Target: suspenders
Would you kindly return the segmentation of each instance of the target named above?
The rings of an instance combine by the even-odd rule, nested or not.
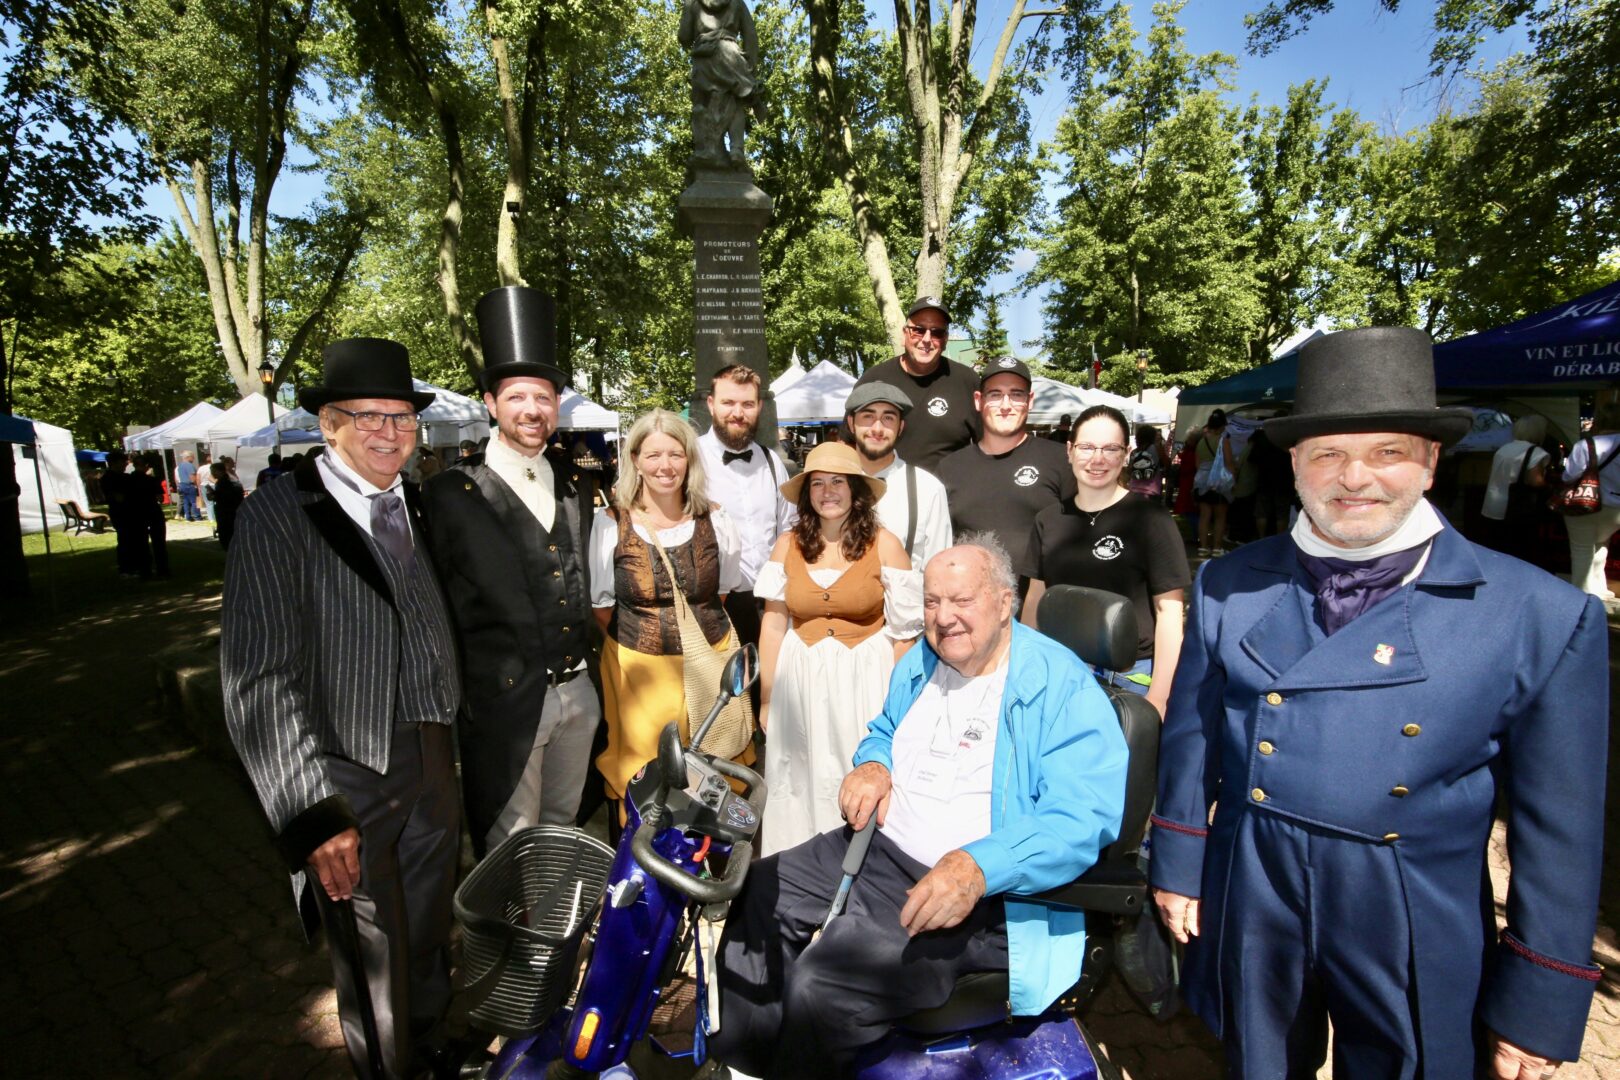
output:
[[[909,560],[913,555],[913,549],[917,528],[918,506],[917,500],[916,467],[908,461],[906,465],[908,520],[908,527],[905,543],[905,549]]]

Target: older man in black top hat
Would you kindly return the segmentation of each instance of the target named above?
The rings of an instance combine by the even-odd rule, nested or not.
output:
[[[399,475],[415,444],[419,412],[434,399],[413,386],[406,348],[388,340],[364,338],[335,342],[324,349],[325,384],[300,391],[300,405],[318,415],[328,451],[259,488],[242,509],[228,554],[222,615],[221,663],[227,726],[294,875],[295,895],[309,931],[317,909],[331,943],[341,1021],[352,1064],[359,1076],[400,1076],[420,1073],[419,1040],[441,1021],[450,997],[448,946],[459,824],[450,727],[461,701],[451,625],[434,569],[423,553],[416,490]]]
[[[518,830],[539,823],[572,824],[577,809],[602,711],[587,671],[589,610],[585,554],[589,512],[581,514],[578,469],[544,451],[558,424],[561,395],[568,382],[555,364],[555,318],[552,298],[524,286],[507,286],[485,295],[476,310],[485,359],[484,400],[497,426],[485,452],[464,458],[425,486],[431,547],[450,599],[466,677],[467,722],[460,729],[463,789],[474,847],[481,854]]]
[[[1196,583],[1162,737],[1151,876],[1165,925],[1187,944],[1185,986],[1189,1003],[1223,1037],[1233,1077],[1313,1077],[1324,1060],[1331,1021],[1335,1077],[1539,1080],[1579,1053],[1599,968],[1590,961],[1601,864],[1608,708],[1608,633],[1603,605],[1538,569],[1465,540],[1425,500],[1441,448],[1469,431],[1470,410],[1436,408],[1430,338],[1414,328],[1365,328],[1320,337],[1303,349],[1294,414],[1266,421],[1266,435],[1290,453],[1303,511],[1290,535],[1267,538],[1204,565]],[[1512,874],[1500,932],[1485,859],[1496,812],[1505,811]]]

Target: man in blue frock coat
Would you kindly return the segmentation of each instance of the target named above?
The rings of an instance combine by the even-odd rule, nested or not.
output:
[[[1469,430],[1469,410],[1435,408],[1431,341],[1419,330],[1374,327],[1320,337],[1302,352],[1295,413],[1265,423],[1271,441],[1290,450],[1303,512],[1291,534],[1263,540],[1206,565],[1198,577],[1163,735],[1151,874],[1161,918],[1186,947],[1186,999],[1223,1039],[1232,1076],[1310,1079],[1324,1060],[1332,1020],[1335,1077],[1540,1080],[1578,1054],[1599,970],[1590,960],[1599,882],[1608,714],[1606,617],[1601,603],[1531,566],[1464,540],[1425,500],[1441,447]],[[1485,858],[1497,800],[1505,806],[1511,874],[1505,925],[1499,932]]]

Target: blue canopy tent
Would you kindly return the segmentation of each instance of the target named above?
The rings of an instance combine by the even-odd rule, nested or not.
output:
[[[1561,393],[1620,382],[1620,280],[1576,299],[1500,327],[1456,339],[1435,347],[1437,387],[1447,390],[1478,388],[1510,388],[1522,392]]]

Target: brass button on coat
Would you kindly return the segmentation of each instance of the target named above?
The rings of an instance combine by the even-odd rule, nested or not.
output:
[[[1391,832],[1383,835],[1383,840],[1387,842],[1392,842],[1398,840],[1400,837],[1399,833]]]
[[[1397,785],[1391,789],[1390,794],[1395,797],[1405,797],[1409,792],[1409,788],[1403,785]]]
[[[559,606],[566,606],[568,602],[566,598],[561,598],[563,599],[559,599]]]
[[[1256,787],[1251,792],[1252,799],[1257,802],[1262,802],[1266,800],[1267,796],[1263,789]]]
[[[562,575],[560,570],[554,570],[552,576],[555,578],[560,578]]]
[[[557,552],[557,545],[553,544],[549,544],[547,550],[550,552]]]
[[[827,636],[831,637],[835,636],[835,630],[832,628],[828,628],[827,632]]]
[[[465,486],[465,490],[469,491],[473,490],[474,485],[471,483],[467,483],[463,486]]]
[[[1403,735],[1410,737],[1414,737],[1420,734],[1422,729],[1420,725],[1415,723],[1409,723],[1403,726],[1402,731]]]
[[[1283,701],[1283,696],[1276,692],[1271,692],[1267,694],[1265,699],[1267,704],[1273,706],[1279,706]]]
[[[569,625],[564,625],[560,628],[562,633],[569,633],[571,629]]]
[[[1274,753],[1276,748],[1271,742],[1263,740],[1258,745],[1258,749],[1261,754],[1268,756]]]
[[[510,688],[515,685],[513,678],[509,677],[505,679],[505,685]]]

